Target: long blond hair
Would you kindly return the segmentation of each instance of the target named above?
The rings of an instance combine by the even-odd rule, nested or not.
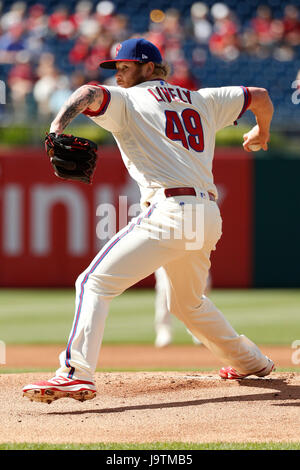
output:
[[[154,68],[153,75],[154,75],[159,78],[167,79],[170,75],[171,71],[171,67],[170,66],[167,62],[163,61],[162,63],[158,64],[159,63],[154,63]]]
[[[152,74],[152,78],[159,78],[166,79],[170,76],[171,72],[171,67],[167,62],[163,61],[162,63],[154,63],[154,69]],[[138,62],[139,65],[143,65],[146,63],[144,62]]]

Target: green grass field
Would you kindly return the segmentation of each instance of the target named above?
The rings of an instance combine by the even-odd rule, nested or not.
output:
[[[74,310],[74,289],[41,289],[37,290],[25,289],[0,289],[0,339],[7,344],[65,344],[72,325]],[[238,332],[247,335],[256,343],[264,344],[290,345],[295,340],[300,339],[300,323],[299,319],[300,303],[300,289],[283,290],[277,289],[226,290],[216,289],[211,292],[211,298]],[[154,290],[131,289],[112,301],[105,332],[104,343],[129,343],[152,344],[154,340],[154,303],[155,295]],[[175,318],[173,320],[175,344],[190,344],[191,340],[182,323]]]
[[[63,444],[59,445],[18,443],[20,444],[0,444],[0,450],[71,450],[112,450],[116,451],[139,450],[185,450],[183,451],[192,450],[256,450],[300,450],[300,443],[279,443],[275,442],[263,443],[249,443],[245,444],[239,443],[229,443],[223,442],[199,444],[195,443],[167,442],[163,443],[157,442],[158,443],[138,444],[120,444],[116,443],[104,444]]]

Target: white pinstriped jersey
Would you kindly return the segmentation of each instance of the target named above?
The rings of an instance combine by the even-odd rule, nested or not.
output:
[[[215,135],[217,131],[231,124],[244,113],[250,102],[250,94],[247,88],[238,86],[201,89],[197,91],[190,91],[158,79],[145,82],[130,88],[122,88],[115,86],[100,86],[104,91],[104,99],[100,109],[93,113],[87,109],[84,113],[100,126],[112,133],[118,145],[124,162],[130,174],[137,182],[141,191],[141,203],[151,197],[153,190],[163,187],[168,188],[188,186],[212,192],[217,198],[217,190],[213,180],[212,167],[215,145]]]

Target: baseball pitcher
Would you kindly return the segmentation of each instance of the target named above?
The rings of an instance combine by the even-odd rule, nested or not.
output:
[[[23,394],[32,400],[49,402],[67,396],[81,401],[94,398],[96,391],[94,376],[111,300],[163,265],[167,279],[168,309],[183,322],[188,330],[225,364],[219,375],[224,379],[241,379],[250,375],[267,376],[275,366],[250,339],[236,332],[204,292],[210,267],[210,255],[221,236],[222,222],[217,202],[218,196],[212,173],[216,131],[233,124],[248,108],[255,114],[257,124],[244,136],[243,148],[249,152],[254,144],[267,151],[273,107],[267,91],[259,88],[240,86],[201,89],[195,92],[167,83],[168,67],[163,61],[159,50],[151,43],[142,38],[133,38],[119,45],[115,59],[100,62],[100,67],[116,70],[116,86],[104,86],[92,82],[77,89],[63,106],[51,124],[47,145],[48,152],[57,175],[67,179],[79,179],[90,184],[94,166],[94,149],[91,143],[77,140],[67,145],[56,141],[75,117],[82,113],[114,136],[129,174],[139,183],[142,212],[108,242],[76,281],[76,303],[74,320],[66,349],[60,354],[60,366],[53,379],[24,386]],[[87,145],[88,173],[80,158],[75,158],[77,150],[81,151]]]

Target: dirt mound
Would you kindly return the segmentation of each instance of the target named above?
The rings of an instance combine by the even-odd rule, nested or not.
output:
[[[215,373],[173,372],[113,372],[96,374],[97,396],[94,400],[81,403],[71,399],[61,399],[50,405],[32,402],[22,396],[22,386],[33,381],[49,378],[49,374],[0,374],[0,413],[1,419],[0,442],[73,443],[114,442],[125,442],[129,443],[167,441],[198,442],[266,442],[270,441],[299,442],[300,404],[300,374],[292,373],[274,373],[268,378],[251,378],[240,381],[223,381]]]

